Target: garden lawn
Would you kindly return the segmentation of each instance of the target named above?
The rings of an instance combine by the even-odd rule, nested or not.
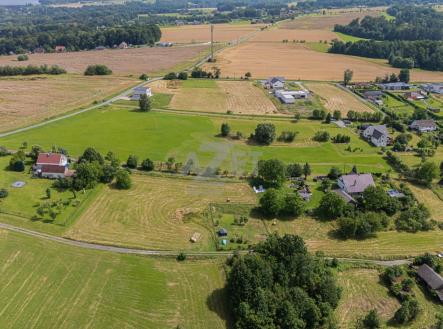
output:
[[[6,198],[0,200],[0,221],[53,234],[59,234],[71,225],[75,219],[78,213],[82,211],[85,202],[94,191],[78,192],[75,200],[72,193],[67,191],[59,191],[51,187],[54,181],[46,179],[32,178],[30,172],[30,165],[26,166],[25,172],[19,172],[9,171],[8,167],[10,156],[0,157],[0,188],[6,188],[9,194]],[[62,209],[60,213],[55,219],[50,218],[48,214],[35,218],[37,209],[40,204],[57,201],[58,200],[68,201],[71,203]],[[11,186],[14,182],[21,181],[26,184],[20,188],[15,188]],[[51,188],[51,199],[47,199],[46,192],[47,188]]]
[[[348,171],[355,163],[361,171],[371,171],[382,172],[388,169],[387,165],[375,148],[370,146],[349,128],[342,129],[315,121],[302,120],[295,124],[287,120],[255,119],[194,115],[186,115],[154,112],[142,113],[125,108],[113,107],[105,107],[35,129],[5,137],[0,139],[0,144],[16,150],[25,140],[30,145],[38,144],[49,150],[53,144],[64,148],[73,156],[78,156],[89,146],[95,147],[101,152],[105,153],[112,150],[124,161],[131,154],[139,155],[139,159],[149,158],[159,161],[163,161],[172,156],[179,162],[185,163],[189,159],[193,159],[196,167],[218,167],[238,173],[250,172],[259,159],[277,158],[288,163],[293,162],[308,162],[312,164],[314,173],[325,173],[334,165]],[[277,136],[283,131],[295,131],[299,133],[294,142],[289,144],[276,142],[270,146],[249,145],[245,139],[238,141],[217,137],[222,122],[229,122],[233,134],[239,131],[246,137],[253,133],[257,123],[270,122],[276,124]],[[332,136],[342,133],[352,136],[350,146],[355,152],[345,151],[347,144],[318,143],[311,140],[317,130],[328,130]]]
[[[226,328],[226,309],[225,296],[220,289],[224,284],[225,278],[221,262],[213,260],[187,261],[179,264],[175,259],[158,259],[88,250],[33,238],[6,231],[0,229],[0,257],[3,261],[0,270],[0,284],[2,297],[0,301],[0,327],[5,329],[24,328],[92,328],[96,329],[127,328],[141,329],[146,328],[170,329],[179,325],[188,328],[204,329],[211,322],[211,328],[218,329]]]

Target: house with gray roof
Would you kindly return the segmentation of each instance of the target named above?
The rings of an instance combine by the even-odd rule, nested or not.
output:
[[[375,126],[370,126],[365,129],[362,134],[365,139],[369,141],[374,145],[379,147],[383,147],[387,146],[390,137],[389,136],[386,125],[377,125]]]
[[[437,124],[432,120],[414,120],[410,125],[409,127],[414,130],[424,133],[425,132],[431,132],[437,130]]]
[[[153,95],[152,92],[151,88],[142,86],[141,86],[133,89],[133,93],[131,97],[131,100],[135,100],[136,101],[140,100],[141,95],[145,94],[146,96],[150,97]]]
[[[265,88],[275,90],[284,89],[285,84],[285,80],[286,81],[284,77],[271,77],[265,81],[264,82],[263,84]]]
[[[377,85],[384,90],[394,90],[392,91],[401,90],[409,90],[411,86],[408,84],[404,82],[393,82],[389,83],[382,83]]]
[[[422,84],[421,87],[424,90],[428,92],[439,94],[443,94],[443,83],[431,83],[427,84]]]
[[[443,302],[443,278],[429,266],[427,264],[423,264],[418,268],[417,273],[418,277],[423,281],[425,282],[429,289],[430,289],[436,294],[438,299],[442,302]]]
[[[375,186],[373,178],[371,174],[350,174],[346,175],[343,175],[338,179],[337,184],[342,191],[346,192],[346,194],[351,195],[360,194],[364,192],[369,186]]]

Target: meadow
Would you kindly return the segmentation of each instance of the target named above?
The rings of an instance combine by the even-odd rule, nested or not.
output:
[[[223,293],[220,289],[224,284],[225,277],[221,261],[211,260],[187,261],[181,264],[174,259],[160,259],[88,250],[37,239],[0,230],[0,258],[4,261],[0,271],[0,289],[3,297],[0,301],[0,327],[7,329],[28,327],[39,328],[95,328],[149,328],[170,329],[180,325],[186,328],[205,329],[210,322],[212,328],[219,329],[226,328],[226,322],[229,318]]]
[[[157,161],[163,161],[172,156],[179,162],[184,163],[192,157],[196,168],[209,166],[228,170],[240,174],[251,171],[259,159],[277,158],[287,163],[296,162],[310,162],[315,173],[325,173],[334,165],[348,171],[354,164],[364,171],[383,172],[389,168],[381,156],[377,154],[377,149],[370,146],[351,129],[342,130],[332,125],[326,125],[317,121],[301,120],[296,123],[290,121],[266,118],[243,118],[232,116],[224,117],[170,113],[154,111],[149,113],[142,113],[130,108],[109,106],[78,115],[67,120],[62,120],[35,129],[1,138],[0,144],[16,150],[25,141],[30,145],[36,144],[48,149],[55,145],[65,148],[72,156],[78,156],[87,147],[92,146],[104,153],[113,150],[123,162],[131,154],[135,154],[141,159],[150,158]],[[235,140],[218,137],[222,122],[228,122],[234,135],[238,130],[245,138],[252,133],[258,123],[269,122],[276,124],[277,136],[283,131],[294,131],[299,133],[293,143],[276,142],[270,146],[252,145],[245,140]],[[349,145],[313,142],[312,138],[317,130],[328,130],[332,136],[345,132],[351,136],[350,146],[355,152],[345,151]]]
[[[72,74],[67,75],[49,76],[5,77],[0,78],[0,131],[5,131],[43,121],[50,118],[73,110],[82,106],[89,105],[96,101],[100,101],[107,97],[132,86],[138,83],[136,78],[111,76],[93,77],[86,77],[82,75]]]
[[[201,215],[211,203],[228,203],[256,204],[256,195],[246,183],[227,182],[210,180],[198,178],[175,178],[153,177],[145,175],[133,175],[133,186],[130,191],[121,191],[108,187],[104,188],[77,221],[64,235],[72,239],[104,244],[114,244],[142,248],[167,250],[215,250],[215,242],[213,234],[213,224]],[[199,233],[202,237],[195,243],[191,243],[190,238],[194,233]]]

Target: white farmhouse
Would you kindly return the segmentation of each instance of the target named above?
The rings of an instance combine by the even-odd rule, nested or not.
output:
[[[72,175],[73,172],[68,169],[68,160],[66,156],[62,154],[56,153],[40,153],[34,166],[33,167],[33,171],[35,176],[54,179],[59,178],[63,178]]]
[[[136,100],[137,102],[140,98],[140,96],[144,94],[151,98],[152,94],[153,96],[151,88],[140,86],[142,87],[137,87],[133,89],[133,93],[131,97],[131,100]]]

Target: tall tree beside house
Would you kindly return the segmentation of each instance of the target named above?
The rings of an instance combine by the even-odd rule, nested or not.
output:
[[[139,107],[140,111],[145,112],[147,112],[151,110],[151,102],[149,98],[146,94],[142,94],[140,97],[139,102]]]
[[[344,77],[343,81],[345,86],[346,86],[352,81],[353,75],[353,71],[349,69],[346,69],[344,72]]]
[[[310,163],[305,163],[304,167],[303,168],[303,173],[305,177],[306,180],[307,178],[311,173],[311,168],[309,164]]]
[[[410,79],[410,70],[406,68],[405,69],[401,69],[399,74],[398,77],[400,81],[405,83],[409,83]]]

